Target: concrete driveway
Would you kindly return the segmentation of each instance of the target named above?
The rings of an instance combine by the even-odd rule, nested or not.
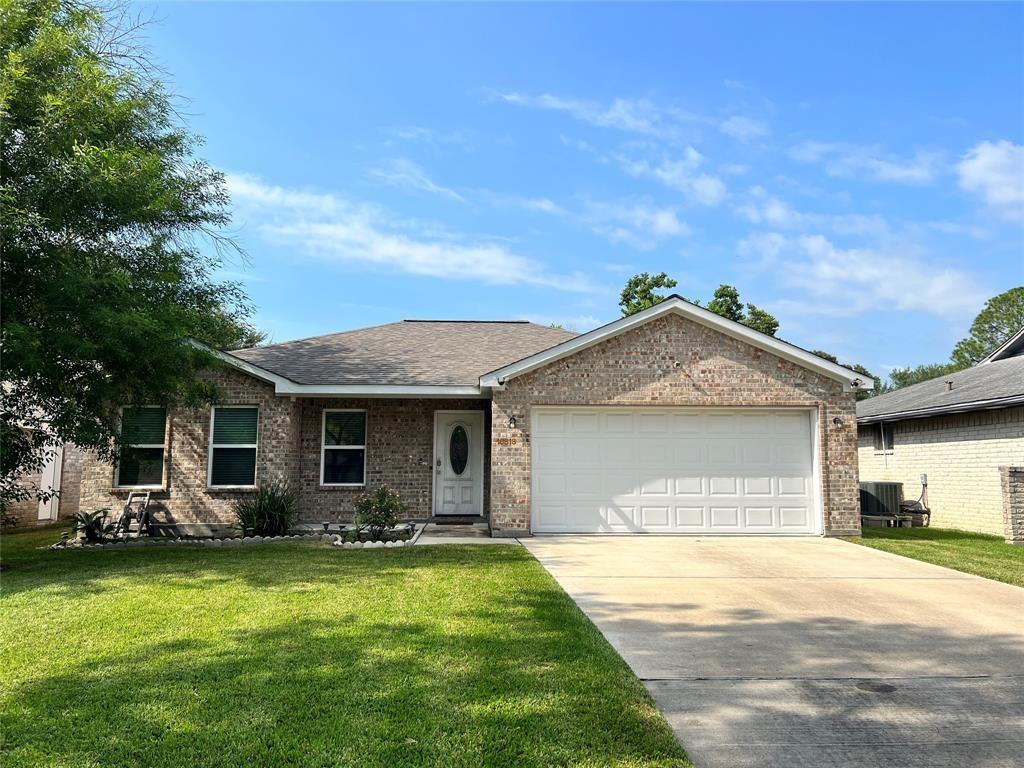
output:
[[[550,536],[522,540],[587,614],[645,684],[698,768],[823,768],[827,766],[909,768],[1024,767],[1024,590],[840,541],[827,539]]]

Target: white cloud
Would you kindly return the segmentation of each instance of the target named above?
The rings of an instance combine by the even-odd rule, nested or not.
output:
[[[808,141],[791,148],[789,155],[798,162],[823,164],[828,174],[837,177],[860,178],[877,181],[914,185],[926,184],[934,179],[938,172],[942,157],[940,153],[917,150],[911,158],[900,158],[884,152],[879,147],[854,145],[846,143],[829,143]]]
[[[437,184],[431,180],[424,169],[413,161],[403,158],[397,158],[390,161],[380,168],[371,169],[368,173],[369,177],[379,182],[395,187],[422,191],[462,203],[467,202],[465,198],[454,189]]]
[[[674,208],[656,206],[646,202],[599,203],[593,202],[588,204],[587,211],[581,218],[598,234],[614,243],[620,243],[642,250],[649,250],[665,239],[688,236],[691,232],[689,226],[680,220]]]
[[[747,200],[736,209],[737,213],[751,223],[791,230],[823,228],[840,235],[884,236],[889,233],[890,227],[885,218],[877,215],[851,214],[823,214],[798,211],[782,200],[770,194],[762,186],[754,186],[749,190]]]
[[[856,315],[870,310],[881,311],[903,310],[928,312],[942,317],[974,312],[988,294],[978,286],[972,277],[961,270],[938,266],[934,262],[909,253],[907,247],[839,248],[823,235],[814,234],[789,237],[776,233],[759,233],[742,240],[737,247],[740,255],[749,258],[754,267],[776,274],[780,281],[800,290],[806,299],[792,304],[812,314]]]
[[[411,125],[404,125],[394,127],[388,130],[391,135],[403,141],[427,144],[466,144],[468,140],[466,134],[460,131],[440,131],[423,126]]]
[[[704,161],[702,155],[692,147],[686,147],[679,157],[672,159],[664,159],[653,163],[647,160],[635,160],[618,154],[615,158],[621,168],[629,175],[640,178],[646,177],[654,179],[668,187],[682,192],[695,202],[708,206],[718,205],[727,195],[727,187],[719,177],[698,170]]]
[[[524,284],[544,286],[566,291],[591,292],[596,287],[587,276],[579,274],[554,274],[541,262],[513,253],[504,245],[480,236],[462,236],[432,231],[418,223],[398,220],[375,207],[351,202],[339,196],[293,189],[267,184],[255,176],[228,174],[227,188],[240,212],[260,222],[257,231],[268,240],[288,246],[301,248],[313,256],[331,261],[369,265],[405,273],[443,278],[475,280],[493,284]]]
[[[983,141],[968,151],[956,166],[960,187],[978,196],[994,211],[1004,218],[1017,221],[1024,221],[1024,146],[1005,140],[995,142]]]
[[[516,92],[496,93],[496,98],[505,103],[522,107],[561,112],[588,124],[661,139],[679,139],[685,125],[704,125],[712,127],[743,142],[766,134],[769,130],[763,122],[741,115],[720,118],[685,110],[675,106],[657,104],[647,99],[616,98],[606,103],[562,97],[548,93],[533,95]]]
[[[748,141],[768,134],[768,128],[763,122],[746,117],[737,115],[729,118],[721,122],[719,127],[722,132],[742,141]]]

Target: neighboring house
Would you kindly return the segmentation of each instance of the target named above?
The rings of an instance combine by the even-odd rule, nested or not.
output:
[[[976,366],[859,402],[858,408],[860,476],[864,481],[902,481],[905,497],[918,497],[922,474],[927,475],[927,499],[932,525],[1006,536],[1006,540],[1024,542],[1024,329]]]
[[[581,335],[524,322],[406,321],[218,355],[226,365],[210,375],[222,391],[219,405],[199,410],[125,409],[123,441],[136,448],[117,468],[90,458],[83,479],[83,508],[116,507],[131,488],[152,490],[157,518],[194,532],[233,522],[232,504],[268,480],[287,479],[298,489],[303,521],[350,520],[354,502],[364,490],[385,482],[399,491],[415,518],[446,515],[484,516],[496,536],[567,532],[623,532],[840,535],[859,533],[855,389],[874,385],[856,373],[673,296],[652,308]]]
[[[29,488],[53,489],[58,493],[45,501],[40,501],[34,493],[27,498],[10,503],[4,511],[7,517],[12,518],[16,527],[27,527],[46,524],[72,516],[78,512],[82,461],[82,452],[74,445],[69,443],[57,447],[53,455],[49,456],[40,471],[22,477],[20,483]]]

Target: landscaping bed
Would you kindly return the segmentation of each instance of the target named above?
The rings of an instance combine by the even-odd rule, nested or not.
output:
[[[689,766],[646,691],[596,629],[531,556],[520,547],[407,547],[339,555],[332,547],[298,541],[267,547],[176,547],[97,549],[58,553],[38,548],[60,536],[52,530],[3,536],[0,547],[5,566],[0,604],[0,764],[24,766],[496,766]]]

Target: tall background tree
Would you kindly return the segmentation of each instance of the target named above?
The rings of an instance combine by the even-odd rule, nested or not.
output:
[[[707,309],[721,316],[740,323],[766,334],[774,336],[780,324],[774,316],[750,303],[744,305],[736,288],[723,283],[715,291],[712,298],[706,305]],[[677,282],[664,272],[653,275],[643,272],[630,278],[622,290],[619,303],[623,316],[629,316],[654,306],[667,297],[659,292],[660,289],[677,287]],[[700,299],[694,299],[693,303],[700,305]]]
[[[953,350],[951,357],[953,363],[963,368],[969,367],[978,363],[1018,331],[1024,327],[1024,285],[1010,289],[988,300],[971,325],[969,336],[958,343]]]
[[[654,306],[667,298],[664,294],[659,293],[660,289],[670,289],[677,286],[677,282],[664,272],[652,275],[645,272],[634,276],[629,279],[621,292],[619,304],[623,316],[629,316]]]
[[[246,345],[259,338],[248,322],[250,307],[240,285],[214,277],[233,244],[221,233],[230,216],[223,176],[193,155],[199,140],[183,126],[137,40],[136,29],[124,12],[75,0],[0,0],[0,359],[0,505],[33,492],[45,497],[46,489],[21,488],[18,477],[41,466],[50,445],[70,440],[111,460],[116,456],[116,414],[118,405],[196,403],[212,399],[216,392],[193,375],[215,360],[187,342],[191,337],[223,349]]]

